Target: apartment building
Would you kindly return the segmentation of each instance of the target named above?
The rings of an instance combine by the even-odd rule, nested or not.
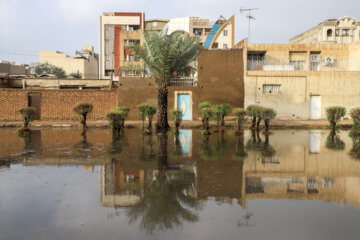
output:
[[[349,43],[360,40],[360,23],[355,18],[346,16],[341,18],[335,19],[329,19],[323,22],[309,30],[302,33],[290,39],[290,43],[309,43],[313,44],[320,43]]]
[[[253,104],[259,104],[268,107],[274,108],[277,112],[277,118],[285,120],[300,119],[304,120],[309,119],[326,119],[326,108],[332,106],[346,106],[348,114],[360,101],[360,41],[344,44],[331,43],[321,44],[258,44],[248,43],[245,39],[234,47],[245,49],[244,56],[244,66],[245,106]],[[349,118],[349,114],[345,117]]]
[[[39,60],[40,64],[46,63],[54,65],[61,68],[65,71],[67,75],[74,73],[80,73],[82,76],[82,78],[91,79],[98,79],[98,62],[99,56],[94,51],[94,46],[84,46],[81,52],[77,52],[76,54],[72,56],[65,53],[53,50],[49,51],[39,51]]]
[[[131,43],[141,43],[141,35],[139,30],[144,30],[145,26],[145,13],[134,13],[115,12],[111,13],[104,13],[100,18],[100,45],[99,50],[100,54],[99,61],[99,78],[110,78],[117,68],[122,67],[123,71],[120,71],[115,75],[120,76],[126,76],[139,75],[139,73],[130,69],[134,69],[134,65],[138,65],[139,63],[132,53],[125,46]],[[129,70],[125,70],[123,69],[129,66]]]

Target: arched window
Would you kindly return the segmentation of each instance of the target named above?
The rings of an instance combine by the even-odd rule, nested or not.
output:
[[[332,29],[328,29],[327,32],[327,37],[332,37]]]

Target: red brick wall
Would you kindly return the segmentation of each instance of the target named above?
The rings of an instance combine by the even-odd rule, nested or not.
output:
[[[41,110],[41,120],[77,120],[80,118],[73,111],[73,106],[78,102],[88,102],[93,104],[94,106],[93,112],[88,117],[88,119],[95,120],[105,119],[105,111],[117,105],[117,97],[116,90],[107,91],[109,90],[29,90],[7,89],[0,89],[0,121],[20,120],[20,116],[16,112],[16,110],[22,107],[28,106],[28,93],[31,92],[42,93]]]

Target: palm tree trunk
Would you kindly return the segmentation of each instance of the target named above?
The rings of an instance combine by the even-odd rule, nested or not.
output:
[[[254,129],[256,124],[256,117],[253,117],[252,122],[251,128]]]
[[[158,113],[156,127],[157,130],[168,130],[169,128],[167,111],[168,101],[168,90],[165,86],[164,88],[158,88]]]
[[[257,124],[257,128],[259,128],[260,124],[262,119],[259,117],[258,118],[256,126]]]

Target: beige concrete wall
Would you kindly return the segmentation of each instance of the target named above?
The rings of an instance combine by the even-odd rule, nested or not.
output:
[[[112,82],[110,78],[110,80],[106,79],[64,79],[50,78],[52,79],[46,78],[26,78],[22,79],[15,79],[10,81],[11,87],[16,88],[23,88],[24,85],[26,89],[38,88],[57,89],[66,86],[68,88],[72,86],[75,88],[103,88],[101,89],[107,88],[111,88]]]
[[[248,71],[245,81],[245,106],[253,104],[259,104],[264,106],[273,108],[278,112],[277,119],[309,119],[310,105],[310,95],[318,93],[321,97],[321,118],[326,120],[325,109],[330,106],[339,105],[346,107],[348,112],[355,107],[359,107],[360,101],[360,72],[338,72],[334,71],[328,72],[284,72]],[[263,84],[280,84],[280,93],[263,93]]]
[[[221,49],[223,49],[224,44],[226,44],[228,49],[232,47],[232,22],[229,22],[220,33],[215,40],[218,44],[218,48]],[[224,30],[228,31],[227,32],[227,36],[224,36]]]
[[[82,74],[83,78],[98,78],[98,58],[94,54],[89,56],[89,60],[82,58],[76,58],[68,56],[67,54],[56,51],[39,51],[39,60],[40,64],[47,63],[54,65],[63,69],[69,75],[72,73],[76,73],[78,72]]]

